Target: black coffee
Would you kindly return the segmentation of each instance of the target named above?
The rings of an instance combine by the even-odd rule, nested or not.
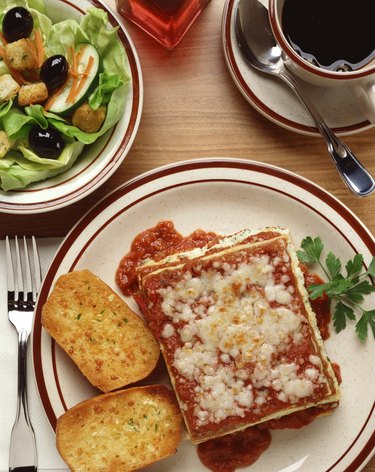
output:
[[[342,71],[357,70],[369,63],[375,56],[375,0],[285,0],[282,15],[282,26],[284,34],[291,46],[303,59],[324,69]]]

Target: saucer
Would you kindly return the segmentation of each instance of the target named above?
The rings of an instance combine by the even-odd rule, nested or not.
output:
[[[288,86],[279,79],[260,72],[250,67],[243,58],[237,43],[235,35],[234,20],[238,0],[226,0],[223,16],[222,27],[222,35],[224,52],[227,65],[234,82],[244,97],[254,108],[271,121],[289,130],[306,135],[320,135],[311,117],[297,97]],[[329,127],[338,135],[347,135],[365,131],[373,126],[366,118],[347,86],[333,87],[318,87],[304,82],[305,92],[311,99]]]

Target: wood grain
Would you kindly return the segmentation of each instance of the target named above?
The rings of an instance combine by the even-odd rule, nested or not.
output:
[[[337,197],[355,213],[371,231],[375,233],[375,195],[362,199],[355,197],[346,189],[328,157],[325,145],[320,138],[308,137],[288,131],[268,121],[248,104],[234,85],[226,66],[222,49],[221,24],[224,0],[213,0],[207,7],[201,17],[178,47],[172,51],[163,50],[155,41],[133,25],[126,22],[127,27],[137,49],[142,67],[144,82],[144,109],[139,129],[132,148],[120,168],[102,187],[76,204],[54,212],[30,216],[2,214],[0,218],[0,239],[7,234],[34,234],[39,237],[65,235],[86,211],[111,190],[139,174],[161,165],[201,157],[237,157],[259,161],[280,166],[314,181]],[[345,137],[347,143],[371,172],[375,175],[375,128],[359,134]],[[365,468],[365,472],[375,472],[375,458]]]

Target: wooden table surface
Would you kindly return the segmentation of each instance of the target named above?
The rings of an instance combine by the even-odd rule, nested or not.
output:
[[[321,138],[308,137],[285,130],[263,117],[246,102],[234,84],[226,66],[222,49],[221,24],[224,0],[212,0],[189,33],[175,50],[167,51],[135,26],[125,22],[138,52],[142,68],[144,83],[144,106],[140,126],[132,148],[122,165],[102,187],[81,201],[63,209],[50,213],[29,216],[2,214],[0,218],[0,239],[7,234],[33,234],[39,237],[48,236],[64,236],[87,210],[103,196],[121,184],[142,173],[164,164],[201,157],[236,157],[250,159],[280,166],[312,180],[336,196],[358,216],[371,231],[375,234],[375,195],[362,199],[355,197],[347,190],[335,170],[327,153],[325,145]],[[375,128],[362,133],[344,137],[345,141],[359,157],[373,175],[375,175]],[[363,469],[367,472],[375,472],[375,458]],[[110,0],[113,7],[114,0]]]

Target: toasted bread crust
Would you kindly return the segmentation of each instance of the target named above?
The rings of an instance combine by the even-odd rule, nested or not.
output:
[[[31,39],[27,38],[22,38],[18,40],[7,44],[6,44],[4,48],[4,52],[6,60],[10,67],[16,70],[21,70],[34,69],[38,68],[38,54],[34,43]]]
[[[22,85],[18,93],[18,104],[23,107],[28,105],[41,103],[46,100],[47,100],[48,96],[48,92],[46,84],[43,82],[38,82],[36,83]]]
[[[0,78],[0,103],[7,101],[16,96],[20,88],[19,84],[16,82],[10,74],[3,74]]]
[[[126,472],[139,469],[175,453],[181,438],[181,426],[182,420],[179,408],[173,393],[166,387],[162,385],[153,385],[144,387],[136,387],[101,395],[85,401],[75,406],[69,410],[58,419],[56,433],[57,448],[60,454],[72,472]]]
[[[93,385],[105,392],[117,389],[146,377],[155,368],[160,352],[159,345],[141,318],[135,314],[115,292],[102,281],[88,270],[72,272],[61,276],[57,281],[42,311],[42,325],[73,360],[81,371]]]

